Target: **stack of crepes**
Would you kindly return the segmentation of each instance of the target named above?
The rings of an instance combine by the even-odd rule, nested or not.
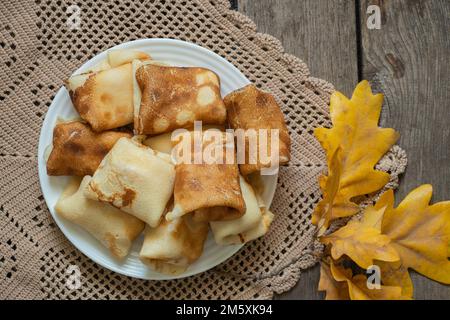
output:
[[[106,59],[85,73],[72,76],[66,83],[73,104],[81,119],[60,121],[55,125],[52,144],[46,152],[48,176],[74,176],[54,207],[58,215],[84,228],[104,245],[115,258],[122,259],[127,256],[134,241],[143,231],[146,235],[139,255],[142,261],[156,271],[171,275],[183,273],[202,253],[210,228],[218,245],[241,244],[265,235],[274,216],[261,200],[259,183],[260,171],[275,164],[259,161],[257,151],[245,146],[245,159],[254,158],[253,162],[237,164],[236,154],[232,153],[233,161],[223,161],[228,149],[235,150],[235,140],[225,132],[226,128],[247,130],[278,129],[277,141],[279,157],[276,164],[287,164],[290,156],[290,140],[282,113],[273,96],[250,85],[231,93],[222,99],[220,92],[220,78],[209,69],[194,67],[176,67],[152,60],[148,54],[131,50],[109,51]],[[212,161],[198,163],[182,161],[173,156],[173,150],[188,150],[187,143],[198,133],[200,148],[192,148],[191,160],[213,146]],[[199,133],[192,130],[197,120],[209,129]],[[174,134],[182,128],[184,134]]]

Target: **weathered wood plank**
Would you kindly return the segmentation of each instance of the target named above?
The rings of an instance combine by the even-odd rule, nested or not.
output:
[[[259,32],[268,33],[278,38],[283,44],[286,52],[294,54],[304,60],[308,65],[312,75],[329,81],[334,84],[337,89],[347,94],[351,93],[358,80],[355,8],[354,1],[342,0],[282,0],[238,0],[238,10],[244,13],[253,19],[257,25]],[[319,270],[317,266],[302,273],[301,279],[295,288],[289,292],[277,297],[283,299],[317,299],[322,298],[322,294],[317,291],[317,287],[319,276]]]
[[[362,45],[362,71],[363,77],[372,81],[376,90],[385,94],[385,101],[382,125],[395,128],[401,135],[399,145],[405,149],[408,155],[408,167],[397,193],[397,198],[402,199],[411,190],[421,184],[428,183],[433,185],[433,201],[450,200],[450,82],[449,78],[450,62],[450,39],[448,35],[450,28],[450,2],[446,0],[420,1],[407,0],[385,1],[362,0],[360,6]],[[415,297],[419,299],[450,299],[450,287],[439,284],[415,274],[413,278],[415,287]],[[370,30],[366,27],[367,7],[374,4],[380,7],[382,15],[381,30]]]
[[[258,27],[259,32],[268,33],[279,39],[283,44],[286,51],[299,57],[307,63],[313,76],[330,81],[337,89],[349,95],[357,82],[357,64],[355,23],[355,10],[354,1],[342,0],[282,0],[238,0],[238,10],[244,13],[253,19]]]

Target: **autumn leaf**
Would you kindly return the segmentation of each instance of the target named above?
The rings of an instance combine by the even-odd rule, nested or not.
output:
[[[413,298],[413,284],[411,279],[407,268],[403,265],[401,261],[391,262],[379,261],[375,261],[374,264],[380,268],[381,280],[384,285],[391,286],[397,286],[402,288],[402,295],[408,298]]]
[[[399,204],[397,208],[393,208],[394,199],[392,190],[387,191],[389,199],[387,208],[384,214],[381,229],[382,233],[389,237],[392,245],[398,253],[404,268],[411,268],[433,280],[441,282],[446,284],[450,284],[450,272],[449,249],[448,249],[450,238],[450,201],[441,202],[429,205],[432,194],[432,185],[422,185],[414,190]]]
[[[322,200],[318,203],[312,218],[314,224],[318,225],[319,235],[320,236],[325,232],[327,227],[330,220],[331,212],[335,198],[339,189],[340,173],[340,148],[337,148],[334,153],[330,162],[329,167],[329,173],[328,177],[322,176],[319,178],[320,184],[326,186],[322,190],[323,195]],[[316,221],[317,215],[316,217],[315,212],[321,212],[322,216],[319,221]]]
[[[386,210],[389,206],[391,202],[391,198],[392,192],[383,192],[378,199],[374,205],[370,205],[366,207],[363,213],[362,219],[362,223],[365,225],[374,227],[381,232],[382,221]]]
[[[350,216],[358,212],[358,205],[352,202],[352,198],[374,192],[382,188],[389,180],[389,174],[374,169],[375,165],[397,140],[399,135],[393,129],[377,127],[384,97],[380,94],[373,95],[368,81],[362,81],[357,86],[350,100],[338,91],[332,94],[330,102],[330,110],[333,127],[329,129],[325,128],[318,128],[314,131],[316,137],[326,151],[328,170],[328,176],[322,176],[319,182],[324,198],[317,206],[312,218],[313,224],[318,225],[320,230],[318,234],[323,234],[324,230],[329,227],[329,222],[337,218]],[[335,154],[339,148],[339,156]]]
[[[407,269],[400,260],[395,262],[375,261],[374,264],[380,268],[381,278],[384,285],[391,286],[398,286],[402,288],[402,295],[408,298],[413,298],[413,284]],[[375,227],[381,231],[382,221],[385,211],[392,206],[393,200],[393,191],[391,190],[388,192],[384,192],[379,198],[375,205],[367,207],[364,213],[363,220],[367,223]]]
[[[332,261],[329,266],[322,262],[321,271],[321,275],[319,285],[319,291],[326,291],[326,300],[338,300],[350,298],[352,300],[392,300],[405,299],[409,298],[402,295],[402,288],[398,286],[379,285],[379,287],[369,287],[367,277],[361,274],[353,276],[351,270],[335,264]]]
[[[331,257],[336,260],[345,255],[350,258],[362,268],[366,269],[370,266],[374,264],[374,260],[388,261],[391,262],[399,260],[399,256],[394,248],[390,244],[390,238],[385,235],[381,234],[381,227],[384,214],[390,202],[389,193],[384,193],[374,206],[368,206],[365,210],[363,215],[360,221],[349,221],[347,224],[328,236],[321,237],[320,241],[325,244],[331,245]]]
[[[336,266],[330,265],[327,278],[327,269],[323,267],[320,290],[325,290],[330,297],[343,297],[336,288],[342,288],[342,284],[331,281],[345,282],[348,288],[350,299],[374,299],[391,297],[410,299],[413,295],[413,285],[408,271],[409,267],[434,280],[449,284],[450,278],[450,265],[448,247],[450,239],[450,201],[429,204],[432,194],[432,186],[424,185],[412,191],[395,209],[393,191],[389,190],[381,195],[375,205],[366,208],[361,219],[352,221],[331,234],[321,238],[322,242],[331,246],[331,256],[334,260],[339,259],[350,259],[366,270],[371,264],[379,267],[383,293],[371,291],[367,291],[366,279],[364,275],[349,276],[349,271],[343,270]],[[396,254],[398,259],[390,259]],[[400,288],[400,294],[395,288]]]
[[[399,256],[394,247],[390,244],[391,240],[388,236],[381,234],[380,230],[382,219],[386,206],[383,206],[385,199],[381,198],[380,204],[373,206],[369,206],[365,211],[361,221],[349,221],[347,224],[328,236],[321,237],[320,240],[323,244],[331,245],[331,257],[336,260],[346,255],[362,268],[366,269],[373,265],[375,260],[387,261],[391,262],[399,260]]]
[[[350,298],[348,291],[348,287],[346,282],[340,282],[335,280],[330,268],[327,264],[321,262],[320,277],[318,289],[320,291],[325,291],[326,293],[325,300],[349,300]]]
[[[382,285],[378,288],[369,288],[367,284],[367,278],[363,275],[355,275],[352,279],[347,281],[349,288],[349,294],[351,300],[405,300],[409,298],[402,296],[402,288],[397,286],[390,286]]]

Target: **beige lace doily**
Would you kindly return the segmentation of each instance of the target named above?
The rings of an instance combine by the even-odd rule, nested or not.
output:
[[[312,134],[314,127],[330,125],[328,115],[328,103],[333,87],[325,81],[311,77],[307,67],[301,60],[284,52],[280,42],[269,35],[257,33],[254,23],[247,17],[230,9],[227,0],[178,1],[174,0],[146,1],[80,1],[81,23],[79,30],[70,30],[66,24],[68,17],[65,1],[37,0],[3,1],[0,7],[0,119],[1,123],[0,144],[0,298],[120,298],[132,299],[268,298],[292,288],[299,279],[302,270],[315,264],[321,247],[315,245],[310,218],[313,209],[320,196],[317,181],[318,175],[326,169],[323,152]],[[210,271],[186,279],[169,281],[147,281],[130,278],[111,272],[88,259],[69,243],[52,220],[41,193],[37,171],[37,145],[41,124],[54,95],[64,81],[80,64],[96,54],[114,45],[130,40],[153,37],[175,38],[196,43],[221,55],[241,70],[251,81],[274,94],[281,106],[290,129],[293,159],[290,165],[281,169],[277,191],[272,207],[276,217],[270,231],[264,238],[251,242],[229,260]],[[390,172],[392,176],[390,187],[396,187],[397,176],[404,171],[406,160],[404,152],[397,146],[378,164],[382,170]],[[81,272],[81,288],[73,291],[66,286],[67,276],[66,271],[69,265],[77,265]]]

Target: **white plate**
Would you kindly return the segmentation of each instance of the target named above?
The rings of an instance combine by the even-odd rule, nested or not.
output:
[[[121,262],[112,257],[107,249],[88,233],[76,225],[55,215],[54,206],[68,181],[69,177],[52,177],[47,175],[44,154],[45,149],[52,141],[52,134],[57,118],[69,119],[77,116],[66,89],[62,87],[57,93],[49,108],[43,123],[40,135],[38,151],[38,162],[40,183],[46,203],[54,219],[61,230],[73,245],[88,257],[104,267],[116,272],[133,277],[145,279],[162,280],[180,278],[190,276],[210,269],[226,260],[240,249],[243,245],[221,246],[215,244],[210,232],[202,256],[181,275],[169,276],[153,271],[141,262],[138,255],[143,239],[142,235],[136,240],[128,257]],[[246,85],[250,82],[237,68],[215,53],[194,44],[172,39],[142,39],[121,44],[110,49],[134,49],[146,52],[151,55],[153,59],[164,61],[177,66],[196,66],[211,69],[219,75],[221,80],[221,92],[222,96]],[[263,177],[264,187],[264,193],[262,197],[266,205],[270,207],[276,187],[277,175]],[[107,57],[105,51],[92,58],[77,70],[73,74],[82,73]]]

